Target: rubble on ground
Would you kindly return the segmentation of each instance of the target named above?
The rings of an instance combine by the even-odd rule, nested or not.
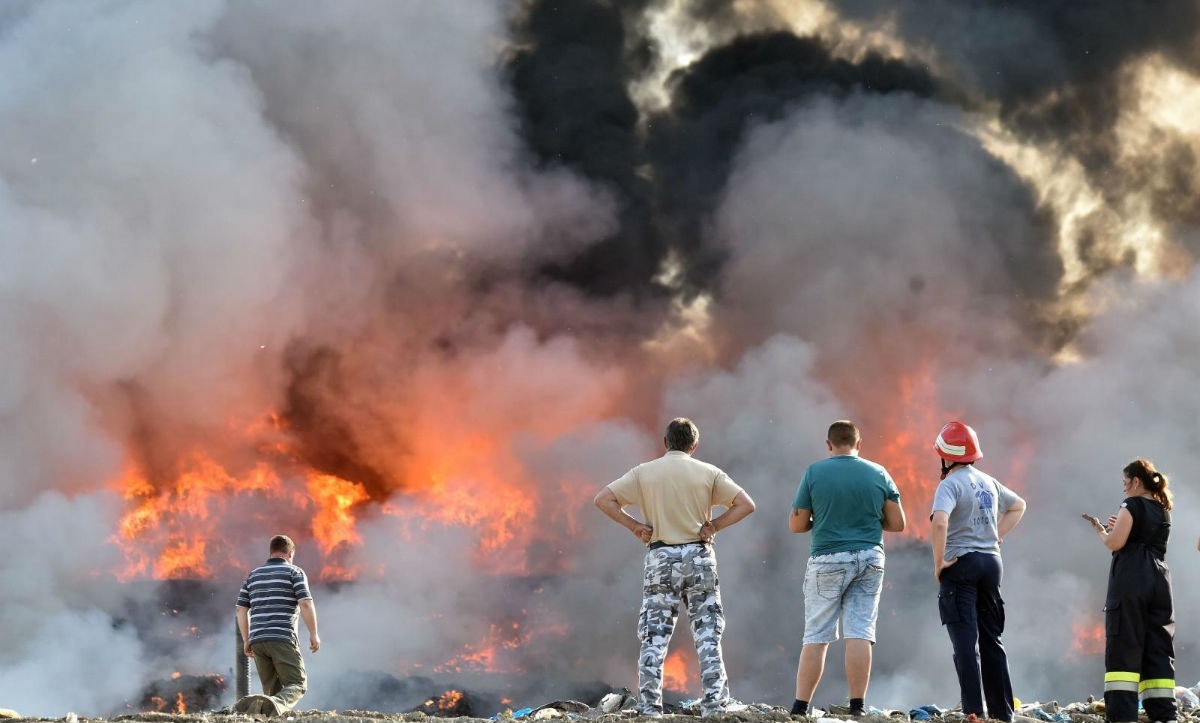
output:
[[[627,688],[609,693],[591,704],[572,700],[560,700],[535,706],[508,708],[487,717],[471,717],[485,712],[472,710],[471,697],[450,690],[440,698],[430,699],[416,710],[406,713],[385,713],[360,710],[329,711],[297,710],[274,717],[280,723],[527,723],[552,720],[562,723],[620,723],[663,722],[636,713],[636,697]],[[849,715],[848,708],[836,705],[811,710],[808,716],[790,716],[787,708],[763,703],[737,703],[716,720],[722,723],[781,723],[788,720],[803,723],[841,723],[848,720],[860,723],[897,723],[902,720],[934,723],[969,723],[961,709],[924,705],[909,709],[884,709],[868,706],[866,714],[856,718]],[[71,723],[105,723],[121,721],[136,723],[248,723],[265,720],[265,716],[235,713],[232,706],[209,711],[179,714],[150,712],[121,715],[110,718],[84,718],[71,713],[65,719],[22,718],[12,710],[0,709],[19,720]],[[1104,723],[1104,702],[1090,696],[1086,701],[1061,704],[1056,701],[1019,703],[1013,723]],[[1192,688],[1176,687],[1176,698],[1179,703],[1178,723],[1200,723],[1200,684]],[[697,699],[665,706],[665,718],[683,723],[700,715]],[[1150,723],[1143,714],[1141,723]]]

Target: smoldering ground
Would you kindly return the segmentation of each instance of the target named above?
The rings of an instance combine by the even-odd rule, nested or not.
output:
[[[336,553],[362,572],[353,584],[316,586],[325,646],[310,662],[309,706],[370,707],[345,695],[356,670],[397,675],[484,665],[515,678],[632,684],[640,549],[589,507],[595,489],[656,452],[663,421],[685,413],[703,428],[700,456],[725,468],[758,500],[760,512],[719,540],[735,696],[786,701],[800,637],[800,578],[808,543],[785,532],[784,517],[802,467],[821,456],[828,421],[848,415],[865,429],[864,454],[890,464],[918,527],[937,468],[925,448],[941,422],[960,415],[982,432],[986,469],[1030,499],[1030,513],[1005,546],[1010,651],[1018,696],[1075,699],[1099,689],[1100,659],[1074,651],[1075,626],[1098,622],[1107,558],[1077,515],[1116,507],[1118,469],[1135,456],[1151,457],[1170,475],[1178,495],[1171,555],[1180,612],[1200,604],[1188,554],[1198,533],[1193,489],[1198,294],[1190,204],[1197,130],[1152,104],[1140,70],[1168,68],[1192,102],[1195,13],[1151,8],[1124,10],[1119,44],[1105,18],[1073,16],[1066,3],[946,6],[931,15],[867,3],[615,2],[326,3],[160,5],[132,0],[93,5],[49,1],[5,4],[0,13],[0,503],[16,549],[2,561],[0,702],[29,714],[119,710],[151,678],[229,668],[226,625],[169,644],[170,622],[132,624],[128,609],[157,599],[154,581],[117,582],[131,544],[116,533],[131,500],[118,482],[133,464],[156,493],[170,494],[195,449],[231,466],[260,457],[264,437],[240,431],[271,412],[280,420],[269,440],[288,449],[285,484],[304,490],[295,465],[339,476],[367,490],[355,508],[357,540]],[[884,706],[953,701],[953,678],[921,542],[892,538],[872,698]],[[266,536],[284,526],[301,540],[301,564],[320,567],[306,512],[248,494],[228,497],[206,522],[230,558],[256,562]],[[219,621],[244,570],[228,567],[210,575],[229,592],[197,603]],[[1179,680],[1195,679],[1195,631],[1178,628]],[[430,515],[433,483],[460,508],[479,512],[461,519]],[[634,92],[659,77],[657,104]],[[841,697],[835,674],[817,696]],[[88,650],[110,661],[97,677]]]

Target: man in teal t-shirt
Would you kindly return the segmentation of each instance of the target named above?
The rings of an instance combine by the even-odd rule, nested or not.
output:
[[[906,522],[896,485],[884,467],[859,457],[861,437],[857,426],[843,419],[830,425],[826,442],[831,457],[808,466],[794,499],[789,524],[793,533],[814,532],[804,583],[805,631],[796,682],[796,695],[791,714],[807,714],[808,704],[821,677],[828,645],[839,638],[839,618],[846,638],[846,663],[851,715],[862,714],[869,678],[880,594],[884,574],[883,531],[903,531]]]

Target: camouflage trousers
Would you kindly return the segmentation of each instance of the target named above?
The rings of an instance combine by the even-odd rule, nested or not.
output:
[[[661,715],[663,667],[682,601],[686,605],[699,662],[704,693],[700,708],[704,715],[712,715],[723,711],[730,698],[727,677],[722,656],[721,641],[725,623],[718,584],[715,554],[711,545],[691,544],[648,550],[646,554],[642,604],[638,626],[638,635],[641,643],[639,659],[639,710],[646,715]]]

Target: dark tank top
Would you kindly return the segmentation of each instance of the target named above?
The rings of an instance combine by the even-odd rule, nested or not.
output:
[[[1137,544],[1144,546],[1161,560],[1165,555],[1170,529],[1170,513],[1157,501],[1142,497],[1131,497],[1125,499],[1123,503],[1133,519],[1133,523],[1126,547]]]

